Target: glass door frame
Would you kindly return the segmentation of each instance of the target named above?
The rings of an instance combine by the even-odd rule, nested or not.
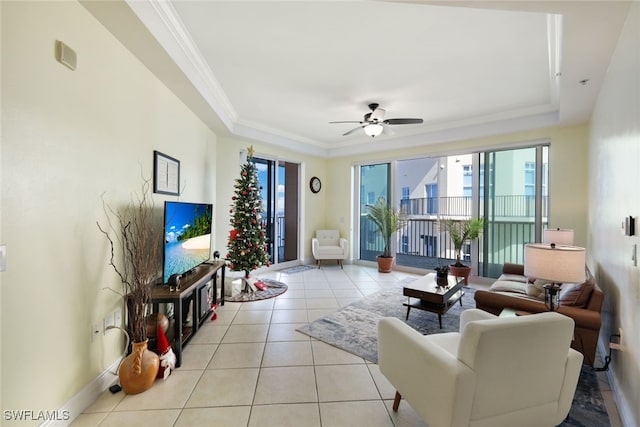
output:
[[[353,231],[352,241],[354,261],[361,264],[374,266],[377,265],[375,260],[367,260],[361,258],[361,241],[362,237],[361,232],[361,218],[365,212],[361,212],[362,200],[361,188],[362,188],[361,172],[363,167],[381,165],[388,165],[387,184],[387,199],[396,207],[394,201],[396,197],[394,190],[396,179],[395,177],[397,169],[396,163],[393,159],[388,161],[381,161],[354,163],[352,166],[352,176],[354,184],[354,196],[352,201],[353,223],[354,224]],[[395,238],[390,243],[390,250],[392,255],[395,256],[397,246]],[[383,249],[380,249],[381,254]]]
[[[276,157],[255,153],[254,157],[255,163],[268,163],[268,169],[273,171],[273,173],[266,172],[271,175],[273,180],[271,189],[267,188],[265,190],[270,200],[263,200],[263,204],[269,208],[264,213],[270,221],[273,220],[272,232],[266,230],[268,239],[272,239],[268,242],[269,247],[273,249],[273,253],[270,254],[272,258],[272,264],[276,264],[281,267],[286,267],[299,265],[304,256],[301,252],[302,244],[302,237],[301,228],[302,224],[300,215],[302,203],[301,196],[304,187],[301,184],[302,164],[298,162],[289,161]],[[285,185],[285,182],[280,183],[279,170],[288,163],[297,165],[297,188],[298,214],[296,219],[297,227],[297,248],[295,260],[284,261],[280,262],[280,249],[278,245],[278,237],[285,231],[279,229],[280,225],[277,218],[278,192],[279,185]],[[241,164],[246,160],[246,150],[242,153]],[[269,218],[268,213],[269,209],[273,209],[273,218]],[[285,229],[284,224],[281,226]]]

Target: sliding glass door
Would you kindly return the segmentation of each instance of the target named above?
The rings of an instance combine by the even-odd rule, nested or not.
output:
[[[268,251],[271,257],[271,263],[276,264],[298,259],[298,246],[299,234],[298,230],[299,218],[299,165],[295,163],[259,158],[253,158],[258,170],[258,178],[261,188],[264,214],[263,221],[267,237]]]
[[[376,261],[376,257],[382,253],[384,249],[384,242],[375,225],[367,216],[367,210],[366,205],[373,205],[381,198],[387,201],[391,201],[390,188],[390,176],[391,165],[388,163],[381,163],[382,164],[364,165],[359,167],[359,192],[360,196],[359,205],[359,259],[369,261]]]
[[[524,244],[539,241],[543,228],[548,221],[548,145],[539,145],[531,147],[429,158],[421,158],[358,166],[359,190],[359,254],[361,260],[373,261],[382,252],[383,244],[374,226],[366,217],[366,205],[375,203],[381,197],[402,209],[408,220],[397,236],[397,240],[391,243],[397,266],[431,269],[440,264],[452,263],[455,256],[453,245],[443,226],[443,220],[461,221],[474,217],[484,217],[486,223],[484,232],[480,239],[465,243],[462,249],[462,261],[471,266],[481,276],[498,277],[505,262],[523,263]]]
[[[548,146],[542,145],[536,147],[480,153],[480,164],[479,188],[480,200],[480,215],[485,218],[486,228],[482,240],[482,246],[479,256],[479,271],[482,276],[491,277],[499,277],[503,263],[524,263],[524,244],[540,241],[542,229],[548,222]]]

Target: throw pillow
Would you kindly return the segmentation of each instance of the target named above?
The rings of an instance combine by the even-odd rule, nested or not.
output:
[[[526,282],[526,291],[527,295],[539,299],[544,300],[544,285],[549,281],[542,279],[534,279],[536,280]]]
[[[505,281],[520,282],[525,283],[527,280],[525,276],[514,274],[503,274],[497,279],[500,281]]]
[[[564,283],[560,289],[559,300],[560,305],[581,307],[585,307],[594,288],[593,281],[587,281],[579,284]]]
[[[492,284],[490,288],[491,291],[495,291],[514,292],[524,294],[526,294],[526,284],[522,282],[508,281],[502,280],[498,280]]]

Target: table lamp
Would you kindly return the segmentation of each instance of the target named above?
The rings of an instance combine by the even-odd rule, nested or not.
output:
[[[574,244],[574,230],[572,229],[549,228],[544,230],[543,242],[548,244],[555,243],[556,245],[573,246]]]
[[[545,295],[545,303],[550,311],[555,311],[559,305],[558,298],[558,292],[562,283],[582,283],[585,279],[585,249],[580,247],[551,244],[525,244],[525,265],[524,270],[525,276],[547,280],[551,283],[544,285]]]

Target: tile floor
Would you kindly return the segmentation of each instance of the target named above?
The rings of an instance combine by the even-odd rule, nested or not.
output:
[[[297,332],[297,328],[358,299],[382,289],[388,284],[415,275],[401,272],[383,274],[372,268],[345,264],[343,271],[337,266],[324,265],[320,268],[292,274],[274,271],[260,276],[273,278],[288,284],[288,291],[274,299],[245,303],[227,303],[218,309],[218,320],[205,322],[183,351],[183,365],[164,381],[158,380],[151,389],[139,395],[112,394],[108,391],[73,422],[72,426],[155,426],[279,426],[368,426],[426,426],[403,400],[397,414],[391,410],[395,390],[381,374],[377,365]]]

